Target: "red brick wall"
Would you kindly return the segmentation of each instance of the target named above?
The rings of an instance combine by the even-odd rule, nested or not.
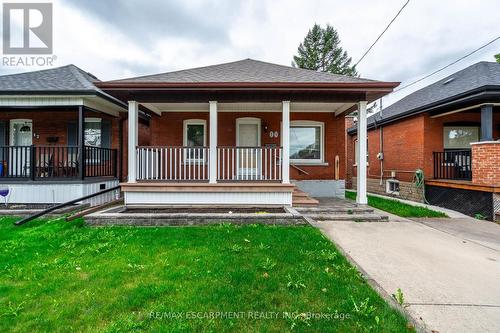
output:
[[[343,117],[336,117],[331,113],[298,113],[292,112],[290,120],[308,120],[324,122],[325,126],[325,161],[329,166],[299,166],[310,175],[299,174],[294,168],[290,168],[290,178],[298,180],[309,179],[334,179],[334,163],[336,154],[340,157],[339,179],[345,179],[345,122]],[[262,119],[261,145],[272,144],[281,145],[281,124],[282,116],[280,112],[218,112],[218,146],[236,146],[236,119],[243,117],[253,117]],[[170,145],[181,146],[183,142],[183,121],[187,119],[202,119],[207,121],[207,146],[209,142],[208,134],[209,120],[209,112],[168,112],[161,116],[153,115],[151,122],[151,145],[165,146]],[[278,131],[280,135],[276,138],[270,138],[269,131]]]
[[[383,127],[384,162],[384,174],[386,177],[390,175],[390,170],[397,170],[397,178],[403,181],[411,181],[415,170],[422,167],[424,146],[424,120],[422,116],[415,116]],[[380,128],[368,130],[368,178],[380,178],[380,162],[377,158],[377,154],[381,151],[380,140]],[[348,174],[356,177],[356,167],[352,165],[355,163],[354,148],[356,136],[351,136],[348,141],[349,143],[348,153],[349,169]]]
[[[472,179],[473,183],[488,185],[500,186],[500,142],[486,142],[482,143],[477,143],[472,145]]]

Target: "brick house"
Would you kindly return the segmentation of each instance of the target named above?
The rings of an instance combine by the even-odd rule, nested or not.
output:
[[[429,203],[457,210],[473,216],[480,214],[491,220],[500,209],[500,63],[479,62],[409,95],[378,113],[368,118],[368,191],[423,202],[423,189],[414,185],[415,170],[422,169],[425,176],[425,197]],[[347,161],[347,183],[354,188],[358,165],[355,156],[357,145],[357,131],[348,118]]]
[[[8,203],[27,204],[43,204],[64,202],[97,192],[101,189],[117,186],[120,179],[126,178],[126,167],[123,162],[123,158],[126,154],[126,134],[123,130],[127,125],[127,105],[98,88],[93,84],[98,81],[96,77],[73,65],[32,72],[0,76],[0,189],[7,194]],[[142,112],[139,124],[140,141],[146,145],[149,139],[148,118]]]
[[[99,88],[128,105],[128,149],[137,153],[128,155],[128,181],[121,184],[127,206],[167,205],[260,205],[291,206],[296,188],[315,196],[344,196],[346,173],[346,141],[345,114],[356,108],[360,110],[360,133],[366,133],[366,104],[392,91],[398,83],[376,81],[277,65],[249,59],[236,62],[127,79],[95,83]],[[150,115],[151,137],[149,146],[138,142],[137,117],[140,108]],[[365,181],[360,177],[357,202],[366,205]],[[364,159],[362,146],[359,158]]]

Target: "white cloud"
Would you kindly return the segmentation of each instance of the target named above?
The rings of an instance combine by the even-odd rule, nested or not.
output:
[[[315,23],[332,25],[338,30],[344,47],[356,62],[403,4],[406,0],[380,0],[336,1],[327,0],[223,1],[214,2],[199,0],[193,2],[177,1],[143,1],[103,2],[99,0],[74,1],[56,0],[54,4],[54,52],[58,57],[56,65],[73,63],[103,79],[112,79],[201,66],[247,58],[251,58],[288,65],[309,28]],[[499,2],[494,0],[471,1],[465,0],[448,1],[412,0],[403,12],[359,66],[359,71],[363,77],[408,83],[446,64],[486,42],[499,34],[498,22]],[[493,54],[500,53],[500,41],[428,80],[385,98],[386,105],[423,86],[480,60],[493,61]],[[0,72],[8,72],[7,68],[0,68]]]

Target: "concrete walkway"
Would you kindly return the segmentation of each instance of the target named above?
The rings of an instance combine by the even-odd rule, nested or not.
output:
[[[424,324],[427,329],[441,332],[500,332],[500,226],[489,222],[483,222],[471,219],[433,219],[413,221],[399,218],[397,222],[358,223],[354,222],[318,222],[317,226],[352,258],[370,277],[376,281],[387,294],[394,294],[399,287],[403,291],[408,311],[416,321]]]

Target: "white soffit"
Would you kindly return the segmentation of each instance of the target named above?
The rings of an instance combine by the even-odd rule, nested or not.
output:
[[[218,112],[282,112],[282,103],[217,103]],[[140,103],[155,113],[168,112],[209,112],[209,102],[205,103]],[[291,112],[331,112],[337,115],[341,114],[351,107],[355,105],[355,103],[311,103],[291,102]]]

